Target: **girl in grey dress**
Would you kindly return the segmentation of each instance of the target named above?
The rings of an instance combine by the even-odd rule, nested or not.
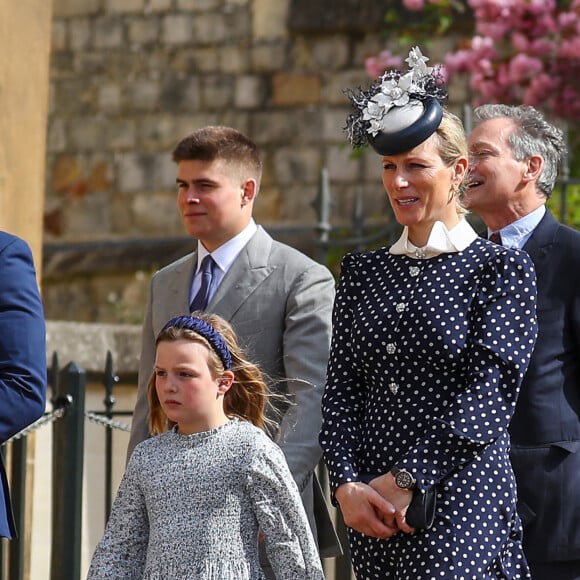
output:
[[[276,578],[292,580],[315,580],[324,578],[317,550],[297,488],[281,451],[266,434],[264,413],[268,400],[267,388],[257,367],[244,359],[231,327],[215,314],[176,317],[167,323],[157,338],[155,368],[149,383],[150,419],[151,432],[158,435],[143,442],[134,450],[119,488],[105,532],[94,553],[88,575],[89,580],[105,579],[258,580],[264,577],[259,564],[258,549],[259,535],[263,538]]]

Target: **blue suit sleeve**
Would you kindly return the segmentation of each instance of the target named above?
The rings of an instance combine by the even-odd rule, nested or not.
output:
[[[0,442],[4,442],[40,417],[45,409],[47,381],[46,354],[46,336],[43,306],[40,297],[32,255],[29,247],[24,241],[12,236],[0,239],[0,438]]]

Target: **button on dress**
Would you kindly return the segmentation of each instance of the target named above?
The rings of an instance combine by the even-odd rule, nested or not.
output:
[[[357,481],[362,473],[387,473],[394,464],[413,472],[420,493],[436,485],[437,509],[433,527],[411,534],[400,533],[383,541],[349,530],[351,554],[357,579],[453,579],[530,578],[521,545],[521,523],[517,514],[515,481],[508,456],[510,442],[507,429],[536,337],[535,278],[532,262],[524,251],[509,250],[478,238],[463,250],[423,259],[391,254],[387,249],[346,255],[343,260],[334,311],[332,348],[323,402],[323,424],[320,438],[333,492],[343,483]]]

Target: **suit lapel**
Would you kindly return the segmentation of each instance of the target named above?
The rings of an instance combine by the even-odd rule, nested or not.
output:
[[[161,304],[158,302],[154,311],[162,313],[161,321],[164,320],[163,324],[172,317],[179,315],[185,314],[189,312],[189,301],[192,279],[197,263],[197,251],[186,256],[177,264],[175,269],[171,276],[166,276],[167,287],[159,296]]]
[[[560,225],[558,221],[554,218],[547,208],[546,213],[526,243],[523,248],[529,255],[534,263],[536,274],[539,274],[543,269],[548,261],[548,257],[553,246],[556,233]]]
[[[230,321],[236,312],[263,281],[268,278],[275,268],[268,263],[273,239],[258,225],[258,230],[242,250],[223,279],[207,308],[219,314]]]

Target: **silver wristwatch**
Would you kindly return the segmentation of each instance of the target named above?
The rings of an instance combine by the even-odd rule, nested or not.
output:
[[[389,472],[394,476],[395,482],[398,487],[402,489],[409,490],[413,490],[416,485],[416,481],[412,474],[408,471],[395,466]]]

